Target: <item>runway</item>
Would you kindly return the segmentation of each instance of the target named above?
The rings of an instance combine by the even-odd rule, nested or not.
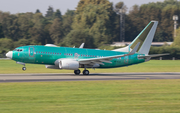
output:
[[[137,80],[154,79],[180,79],[180,73],[119,73],[113,74],[115,73],[108,74],[110,73],[98,74],[93,74],[86,76],[88,75],[79,75],[79,76],[72,74],[59,74],[55,73],[57,74],[0,74],[0,83],[11,82],[44,82],[61,81],[87,81],[104,80]]]

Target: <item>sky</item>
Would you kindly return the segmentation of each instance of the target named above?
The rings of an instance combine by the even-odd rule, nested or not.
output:
[[[51,6],[55,9],[53,10],[60,9],[63,15],[67,10],[68,9],[73,10],[77,7],[78,3],[81,0],[0,0],[0,11],[6,12],[10,12],[11,14],[22,13],[30,12],[34,12],[38,9],[42,12],[40,13],[46,14],[46,12],[49,6]],[[150,2],[156,2],[160,1],[162,2],[165,0],[109,0],[109,1],[114,3],[115,4],[119,2],[124,2],[125,4],[128,8],[129,10],[133,5],[138,4],[136,5],[146,4]]]

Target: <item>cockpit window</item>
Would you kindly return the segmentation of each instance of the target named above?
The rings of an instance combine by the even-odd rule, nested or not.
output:
[[[24,50],[20,49],[14,49],[14,51],[22,52]]]

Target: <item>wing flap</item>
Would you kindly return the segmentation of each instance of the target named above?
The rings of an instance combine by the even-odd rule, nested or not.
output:
[[[99,60],[102,62],[108,63],[112,64],[112,62],[105,60]]]

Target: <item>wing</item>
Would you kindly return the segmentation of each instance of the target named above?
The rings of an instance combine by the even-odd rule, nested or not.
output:
[[[139,47],[140,43],[140,41],[131,52],[127,54],[119,55],[105,57],[95,58],[86,59],[82,59],[78,60],[80,64],[89,65],[98,64],[105,65],[102,63],[113,63],[109,61],[113,60],[111,59],[118,58],[126,56],[129,56],[135,54]]]

